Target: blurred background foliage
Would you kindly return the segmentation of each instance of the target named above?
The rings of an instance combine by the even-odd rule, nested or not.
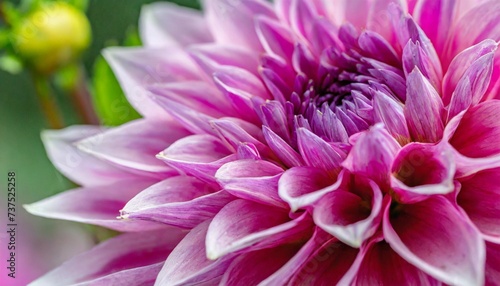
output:
[[[128,104],[110,68],[100,54],[102,49],[108,46],[124,45],[131,46],[141,45],[137,30],[137,25],[141,6],[156,1],[148,0],[76,0],[58,1],[75,8],[72,13],[79,10],[87,16],[91,31],[88,36],[76,35],[82,38],[73,42],[76,52],[72,55],[65,54],[61,58],[68,60],[61,65],[50,63],[50,56],[57,52],[54,48],[40,58],[46,62],[38,66],[34,62],[37,56],[30,49],[37,48],[29,43],[23,45],[16,45],[15,38],[27,17],[32,16],[35,10],[51,1],[34,0],[0,1],[3,8],[0,23],[0,188],[1,211],[5,207],[7,171],[15,171],[17,175],[17,206],[18,220],[21,219],[19,237],[29,238],[29,242],[24,241],[19,249],[29,261],[21,261],[19,272],[22,277],[16,280],[16,284],[4,284],[0,277],[0,285],[23,285],[58,265],[69,257],[90,247],[97,241],[107,234],[79,224],[34,217],[26,213],[21,205],[37,201],[75,186],[57,172],[48,159],[40,139],[40,132],[55,123],[47,120],[40,106],[40,96],[49,96],[60,111],[62,126],[87,123],[99,123],[109,125],[119,125],[140,116]],[[85,96],[86,91],[93,95],[91,106],[95,115],[82,114],[82,102],[75,102],[75,96]],[[194,8],[199,8],[198,0],[172,0],[171,2]],[[80,19],[75,24],[76,29],[80,26],[80,33],[85,34],[85,22]],[[129,110],[124,117],[122,111],[119,117],[117,111],[125,108]],[[55,39],[67,43],[71,39]],[[61,247],[61,243],[69,247]]]

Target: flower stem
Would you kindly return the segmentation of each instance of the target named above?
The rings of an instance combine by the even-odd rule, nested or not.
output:
[[[55,129],[59,129],[64,127],[64,122],[61,113],[59,109],[47,78],[41,75],[33,74],[32,77],[41,110],[50,128]]]
[[[86,73],[83,67],[78,67],[77,78],[74,85],[71,87],[70,94],[72,99],[73,105],[79,116],[81,121],[86,124],[99,125],[99,120],[94,110],[91,100],[90,94],[87,85],[87,80]]]

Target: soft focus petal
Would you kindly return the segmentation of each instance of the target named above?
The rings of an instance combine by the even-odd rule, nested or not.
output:
[[[189,46],[187,45],[212,41],[212,37],[207,27],[206,22],[201,12],[193,9],[182,7],[172,3],[158,2],[142,6],[139,22],[139,27],[142,40],[145,46],[150,47]]]
[[[486,260],[486,286],[493,286],[497,284],[500,279],[500,244],[490,243],[492,242],[486,242],[487,257]]]
[[[139,233],[129,233],[118,236],[100,244],[89,251],[74,257],[55,269],[30,284],[31,286],[58,285],[111,285],[109,283],[123,285],[150,285],[154,282],[166,258],[174,248],[182,239],[186,233],[178,230],[172,231],[154,231]]]
[[[438,196],[434,196],[426,200],[415,204],[395,206],[390,213],[390,203],[386,207],[383,224],[384,238],[399,255],[409,262],[430,275],[448,284],[457,285],[482,285],[484,280],[485,246],[478,231],[471,225],[447,199]]]

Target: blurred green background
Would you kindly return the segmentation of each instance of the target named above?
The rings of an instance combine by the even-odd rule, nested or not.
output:
[[[17,240],[23,239],[18,249],[23,259],[29,259],[18,264],[19,275],[14,284],[4,284],[3,275],[0,279],[0,285],[24,285],[58,265],[71,256],[92,246],[94,240],[88,227],[80,224],[40,218],[28,215],[20,205],[34,202],[73,187],[71,183],[56,171],[47,157],[40,139],[40,133],[47,125],[39,108],[32,80],[29,73],[25,71],[20,74],[14,75],[0,70],[0,176],[1,204],[5,204],[7,189],[7,172],[14,171],[17,175],[17,218],[21,228]],[[92,44],[83,56],[83,64],[91,78],[93,63],[111,38],[122,44],[128,27],[137,25],[141,5],[155,1],[147,0],[90,0],[86,14],[91,22],[93,38]],[[78,118],[72,111],[68,97],[58,93],[58,100],[63,109],[66,125],[79,124]],[[199,7],[197,0],[174,1],[185,6]],[[6,250],[2,242],[2,257]],[[1,273],[5,272],[2,262]],[[5,230],[1,236],[5,239]],[[9,1],[16,4],[20,1]],[[0,214],[3,218],[7,214]]]

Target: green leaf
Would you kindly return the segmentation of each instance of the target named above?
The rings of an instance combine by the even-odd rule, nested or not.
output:
[[[0,28],[0,49],[2,49],[6,47],[6,46],[10,44],[10,30],[4,28]]]
[[[14,55],[10,54],[5,54],[0,56],[0,69],[4,70],[12,74],[17,74],[21,72],[23,68],[23,64],[21,60]]]
[[[22,16],[20,12],[16,8],[13,3],[9,2],[0,3],[0,6],[1,4],[0,10],[1,8],[4,15],[6,23],[10,26],[14,26],[20,21]]]
[[[111,68],[101,55],[94,64],[93,75],[92,81],[93,85],[92,97],[95,110],[100,120],[103,125],[112,126],[120,125],[135,119],[140,118],[140,116],[134,109],[127,100]]]

